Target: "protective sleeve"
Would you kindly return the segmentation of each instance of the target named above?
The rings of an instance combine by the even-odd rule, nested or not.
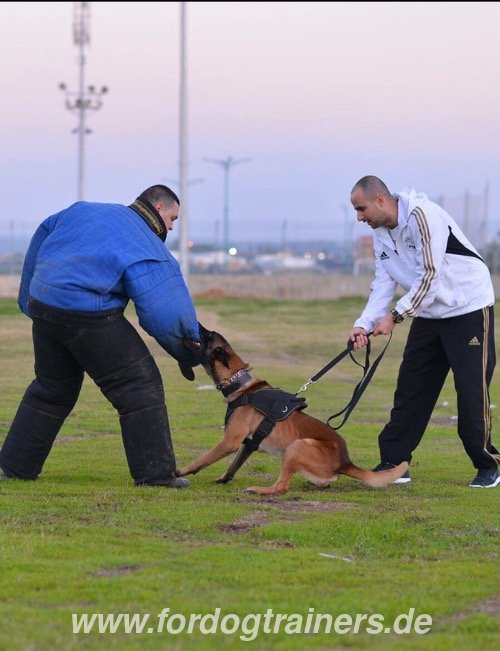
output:
[[[134,304],[140,326],[159,343],[162,348],[182,365],[196,366],[199,362],[193,350],[184,345],[185,339],[200,342],[199,326],[195,308],[177,262],[172,256],[164,260],[148,260],[135,263],[125,270],[123,279],[126,292]]]

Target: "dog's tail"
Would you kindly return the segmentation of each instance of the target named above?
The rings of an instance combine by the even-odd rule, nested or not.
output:
[[[362,482],[374,488],[380,488],[389,485],[399,478],[408,470],[409,466],[408,462],[403,462],[391,469],[375,472],[363,469],[350,462],[337,471],[339,472],[337,473],[346,475]]]

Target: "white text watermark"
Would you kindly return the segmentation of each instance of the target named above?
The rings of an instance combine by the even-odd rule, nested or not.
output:
[[[225,635],[237,635],[241,641],[253,641],[261,634],[276,634],[283,633],[287,635],[314,634],[333,634],[340,635],[364,633],[372,635],[387,634],[406,635],[413,633],[420,635],[428,633],[432,625],[432,617],[428,614],[415,614],[415,608],[411,608],[405,613],[400,613],[389,623],[383,615],[376,613],[340,614],[322,613],[316,612],[314,608],[309,608],[307,614],[291,613],[275,613],[270,607],[263,613],[249,613],[242,616],[232,613],[224,614],[221,608],[215,608],[212,612],[183,614],[164,607],[158,614],[120,613],[116,614],[96,613],[72,613],[72,628],[74,634],[88,634],[92,633],[109,634],[161,634],[175,636],[185,634],[213,635],[219,633]]]

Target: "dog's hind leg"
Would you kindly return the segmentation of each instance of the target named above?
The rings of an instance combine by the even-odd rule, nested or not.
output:
[[[294,441],[286,450],[279,477],[273,485],[268,487],[251,486],[245,490],[262,495],[281,494],[287,491],[293,475],[298,472],[316,485],[323,488],[328,487],[331,482],[337,480],[337,475],[329,463],[325,463],[325,455],[328,455],[328,451],[314,439],[303,439]]]
[[[297,440],[287,448],[283,457],[281,471],[276,481],[273,485],[266,487],[252,486],[245,489],[248,492],[256,493],[262,495],[282,494],[287,491],[291,480],[293,476],[299,469],[298,459],[300,455],[300,449],[303,441]]]

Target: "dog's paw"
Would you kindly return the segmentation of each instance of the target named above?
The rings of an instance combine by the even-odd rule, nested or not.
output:
[[[215,480],[215,483],[218,484],[225,484],[229,482],[230,480],[231,479],[224,477],[226,476],[223,476]]]
[[[245,488],[244,491],[245,492],[256,494],[260,494],[262,489],[256,486],[252,486]]]

